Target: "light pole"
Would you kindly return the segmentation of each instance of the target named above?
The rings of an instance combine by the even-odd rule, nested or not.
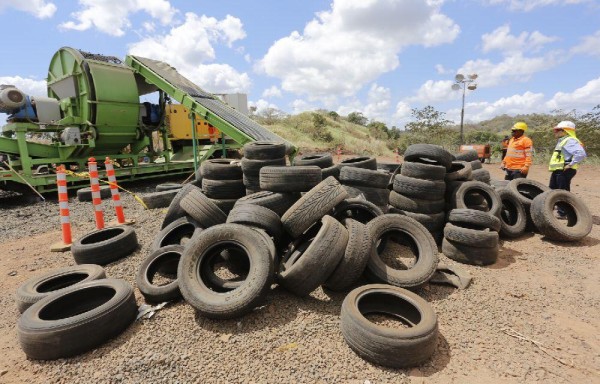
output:
[[[464,144],[463,128],[464,120],[464,115],[465,97],[466,89],[473,90],[477,89],[477,84],[473,82],[478,78],[478,75],[475,73],[468,75],[468,79],[462,74],[457,74],[455,77],[455,84],[451,85],[453,90],[458,90],[463,89],[462,100],[461,119],[460,126],[460,145]]]

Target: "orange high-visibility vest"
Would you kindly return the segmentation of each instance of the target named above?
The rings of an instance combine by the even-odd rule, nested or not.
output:
[[[533,144],[531,139],[525,136],[522,136],[516,139],[512,138],[510,139],[506,155],[503,162],[505,167],[510,170],[519,170],[523,168],[529,168],[532,163],[532,148]]]

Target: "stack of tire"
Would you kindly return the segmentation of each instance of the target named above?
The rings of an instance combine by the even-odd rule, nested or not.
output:
[[[398,213],[413,218],[427,228],[436,240],[440,242],[442,238],[442,233],[445,222],[445,198],[446,184],[444,180],[447,172],[452,166],[452,155],[441,147],[428,144],[414,144],[407,148],[404,155],[404,161],[399,173],[394,178],[389,200],[391,207],[389,212]]]
[[[256,141],[244,145],[243,150],[244,156],[241,161],[241,166],[243,173],[243,182],[247,195],[260,191],[260,169],[266,166],[286,166],[286,148],[285,144],[265,141]]]
[[[231,210],[238,199],[246,195],[245,184],[244,186],[242,168],[239,160],[233,159],[220,158],[218,159],[210,159],[206,160],[201,163],[202,181],[202,189],[205,195],[213,201],[221,210],[227,213]]]
[[[328,153],[317,153],[315,154],[310,154],[299,156],[294,159],[293,166],[318,166],[322,171],[322,180],[330,176],[334,176],[338,180],[340,171],[338,166],[334,166],[333,161],[332,155]]]
[[[465,208],[457,208],[449,212],[448,221],[444,229],[444,238],[442,244],[442,253],[448,257],[458,262],[480,266],[494,264],[497,260],[499,248],[499,233],[501,223],[499,218],[487,212]]]
[[[123,332],[136,319],[137,307],[133,287],[126,281],[118,279],[107,279],[104,269],[100,265],[82,264],[75,266],[58,269],[24,282],[17,290],[16,296],[18,309],[22,314],[17,323],[17,333],[21,347],[29,359],[50,360],[78,355],[97,347]]]

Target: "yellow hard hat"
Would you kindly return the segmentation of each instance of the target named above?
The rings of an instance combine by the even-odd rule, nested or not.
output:
[[[575,129],[575,125],[573,122],[569,121],[562,121],[556,125],[553,129],[557,129],[570,130],[574,131]]]
[[[516,122],[511,129],[512,130],[519,130],[526,131],[528,128],[527,124],[524,122]]]

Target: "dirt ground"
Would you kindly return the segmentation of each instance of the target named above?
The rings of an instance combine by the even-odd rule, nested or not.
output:
[[[278,288],[270,294],[266,306],[236,321],[213,321],[196,317],[192,309],[183,302],[167,306],[150,320],[137,322],[118,338],[82,356],[50,362],[29,361],[19,347],[16,330],[19,315],[14,302],[14,291],[24,280],[56,268],[75,264],[70,253],[50,253],[49,246],[59,238],[55,203],[43,203],[38,211],[0,205],[0,221],[22,219],[22,236],[0,235],[0,383],[185,382],[451,383],[600,383],[600,166],[584,165],[573,181],[571,190],[587,203],[594,217],[594,226],[589,236],[577,243],[558,243],[546,240],[539,234],[528,234],[517,240],[502,241],[498,263],[487,267],[462,266],[473,276],[473,284],[464,290],[432,284],[417,292],[432,304],[438,316],[440,334],[437,351],[429,362],[412,369],[389,369],[364,362],[347,347],[339,329],[339,311],[344,295],[317,290],[308,298],[298,298]],[[145,211],[137,209],[132,199],[124,199],[126,211],[137,220],[135,227],[142,247],[131,257],[107,266],[107,275],[134,283],[136,269],[147,254],[148,247],[158,229],[164,210]],[[535,165],[528,178],[547,183],[549,175],[545,166]],[[494,178],[501,179],[504,175],[497,164],[484,164]],[[77,234],[93,229],[92,220],[79,221]],[[48,222],[41,231],[26,230],[40,221]],[[441,255],[440,259],[450,264],[455,263]],[[136,291],[138,305],[144,301]]]

